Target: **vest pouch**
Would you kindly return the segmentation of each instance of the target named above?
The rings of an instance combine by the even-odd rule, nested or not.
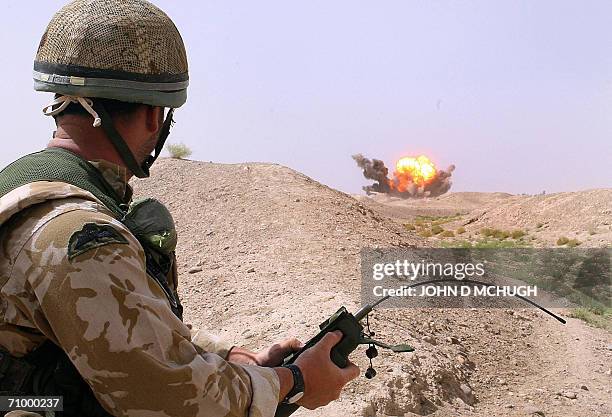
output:
[[[151,198],[145,198],[134,201],[129,207],[128,211],[122,221],[142,244],[164,255],[169,255],[175,251],[177,243],[177,234],[173,218],[169,211],[162,203],[155,199]]]

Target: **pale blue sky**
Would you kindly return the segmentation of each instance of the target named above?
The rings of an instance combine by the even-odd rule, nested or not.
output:
[[[191,82],[188,103],[176,113],[177,123],[169,140],[186,142],[194,150],[193,159],[220,162],[264,161],[285,164],[344,192],[358,192],[365,182],[350,155],[359,152],[385,160],[389,166],[401,155],[427,153],[440,168],[455,163],[454,191],[553,192],[612,186],[612,0],[453,1],[415,0],[382,1],[186,1],[156,0],[156,4],[174,19],[188,47]],[[32,91],[31,70],[36,47],[48,21],[64,1],[4,0],[0,23],[4,59],[0,71],[4,120],[11,127],[5,128],[0,166],[27,152],[43,148],[54,125],[40,112],[51,96]]]

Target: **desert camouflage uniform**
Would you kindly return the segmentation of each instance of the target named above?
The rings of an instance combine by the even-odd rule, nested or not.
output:
[[[70,185],[57,182],[36,182],[13,190],[0,200],[0,345],[15,356],[24,356],[48,339],[64,350],[106,410],[115,416],[180,417],[211,416],[273,416],[278,402],[279,380],[273,369],[234,364],[224,360],[232,345],[202,331],[192,331],[174,315],[160,286],[146,275],[144,250],[133,235],[90,193]],[[90,223],[110,226],[116,230],[119,238],[92,248],[69,259],[67,249],[71,236]],[[92,162],[119,194],[132,198],[125,169],[107,162]]]

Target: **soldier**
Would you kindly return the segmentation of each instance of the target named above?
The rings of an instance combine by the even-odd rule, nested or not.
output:
[[[343,386],[359,374],[354,363],[341,370],[330,361],[330,349],[342,338],[340,333],[331,333],[299,357],[294,366],[280,366],[283,357],[302,346],[295,338],[283,341],[259,353],[243,350],[203,331],[192,329],[182,321],[182,307],[178,298],[175,256],[176,234],[171,216],[159,202],[149,199],[131,202],[132,192],[127,180],[133,175],[146,178],[169,133],[174,109],[185,103],[188,75],[186,52],[178,30],[163,12],[144,0],[74,0],[55,14],[42,38],[34,65],[35,90],[55,93],[55,99],[43,112],[55,118],[57,129],[46,150],[19,159],[0,172],[0,393],[31,395],[63,395],[65,416],[273,416],[279,402],[294,403],[314,410],[337,398]]]

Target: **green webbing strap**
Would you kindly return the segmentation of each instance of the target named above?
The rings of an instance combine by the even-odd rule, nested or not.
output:
[[[59,148],[49,148],[42,151],[27,155],[10,164],[0,172],[0,198],[13,190],[27,184],[39,181],[50,181],[67,183],[90,192],[121,220],[126,211],[121,207],[122,199],[108,183],[97,169],[85,160],[69,151]]]
[[[156,145],[154,155],[149,155],[145,161],[143,165],[143,170],[148,176],[152,165],[160,155],[162,151],[166,141],[169,135],[171,126],[174,122],[173,118],[174,110],[172,107],[167,114],[159,133],[158,141]]]

